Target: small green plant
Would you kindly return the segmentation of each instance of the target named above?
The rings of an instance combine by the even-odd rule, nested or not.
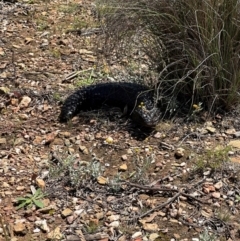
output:
[[[87,233],[92,234],[90,233],[95,233],[97,230],[99,226],[100,225],[93,221],[90,221],[88,225],[87,224],[86,229]]]
[[[109,185],[112,191],[116,193],[120,191],[121,189],[121,184],[120,184],[123,180],[122,181],[122,177],[121,173],[117,173],[113,178],[109,180]]]
[[[209,233],[209,232],[206,228],[199,236],[199,240],[202,241],[216,241],[217,239],[217,237],[213,234]]]
[[[92,178],[97,179],[97,177],[101,176],[102,173],[104,169],[105,168],[101,166],[100,162],[96,161],[92,161],[92,162],[80,164],[77,168],[72,167],[74,166],[69,166],[69,173],[71,184],[73,187],[77,187],[84,183],[84,182],[89,181],[89,177],[90,179]]]
[[[197,115],[203,110],[202,103],[202,102],[197,103],[199,104],[193,104],[191,112],[188,118],[188,120],[196,120]]]
[[[6,227],[6,224],[4,224],[4,221],[1,214],[0,217],[0,226],[2,229],[4,235],[5,241],[10,241],[11,239],[8,233],[8,231]]]
[[[84,20],[80,19],[79,20],[79,15],[78,17],[74,17],[72,20],[71,24],[68,27],[67,25],[66,32],[76,32],[80,31],[81,33],[82,29],[84,29],[89,27],[93,27],[93,25],[92,25],[88,22]]]
[[[36,22],[38,30],[41,31],[43,31],[49,28],[49,25],[46,19],[38,19]]]
[[[236,197],[235,202],[240,202],[240,196],[238,195],[236,195],[235,197],[235,199]]]
[[[202,170],[202,172],[205,168],[209,168],[213,170],[214,170],[221,167],[224,162],[228,161],[228,153],[231,149],[230,145],[226,147],[222,148],[219,147],[214,149],[207,150],[203,155],[197,157],[197,161],[195,163],[195,168],[198,170]]]
[[[79,77],[79,79],[76,83],[77,87],[80,87],[89,85],[93,84],[95,80],[94,80],[93,76],[94,72],[93,73],[94,69],[91,69],[91,71],[90,75],[86,78],[83,79]]]
[[[225,222],[228,222],[230,220],[230,216],[231,216],[229,211],[225,209],[226,210],[220,210],[217,214],[217,219],[218,217],[221,221]]]
[[[149,63],[149,67],[153,67],[159,74],[155,82],[159,86],[158,90],[162,103],[167,103],[171,106],[175,106],[175,100],[180,100],[182,108],[185,113],[191,113],[193,104],[203,102],[203,109],[207,110],[212,113],[221,109],[230,110],[238,104],[240,100],[238,91],[240,86],[240,62],[239,55],[240,49],[238,44],[240,40],[240,31],[239,20],[240,2],[237,0],[223,0],[219,1],[207,0],[198,1],[186,0],[171,1],[167,0],[143,0],[139,1],[135,0],[97,0],[97,6],[100,22],[105,29],[102,44],[102,48],[107,56],[117,56],[124,59],[127,57],[132,59],[133,52],[142,52],[148,57]],[[118,24],[123,21],[126,24]]]
[[[41,199],[45,196],[45,195],[39,187],[34,194],[28,194],[24,197],[18,197],[17,200],[17,202],[20,204],[17,206],[17,210],[23,208],[30,208],[34,205],[38,207],[39,208],[43,208],[44,206],[44,205]]]
[[[136,168],[134,172],[130,174],[129,179],[133,182],[137,181],[135,182],[147,183],[149,180],[149,170],[151,166],[151,163],[153,163],[155,158],[154,154],[151,154],[151,155],[144,157],[146,158],[140,159],[137,155],[136,164]]]
[[[59,8],[59,12],[61,12],[67,14],[72,14],[77,13],[80,9],[80,5],[76,3],[73,3],[65,5],[60,5]]]
[[[61,57],[61,53],[60,49],[57,48],[53,48],[50,53],[51,53],[51,55],[55,58],[60,58]]]
[[[54,178],[54,177],[63,176],[67,176],[72,187],[76,188],[88,182],[92,179],[97,179],[97,177],[101,176],[101,175],[104,170],[104,168],[99,161],[93,160],[89,162],[83,161],[79,161],[74,157],[76,156],[70,156],[61,161],[60,165],[51,167],[50,170],[50,176]]]
[[[59,93],[54,93],[53,95],[53,99],[57,101],[60,101],[61,99],[61,97]]]

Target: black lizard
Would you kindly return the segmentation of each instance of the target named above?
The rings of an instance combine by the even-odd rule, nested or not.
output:
[[[101,108],[104,103],[110,106],[119,107],[123,109],[127,106],[127,112],[135,122],[139,125],[147,127],[154,127],[157,123],[159,119],[160,115],[160,111],[155,102],[154,97],[154,90],[151,90],[146,86],[134,83],[119,82],[115,83],[104,83],[88,86],[78,90],[69,96],[65,101],[62,107],[61,112],[59,118],[61,122],[66,122],[82,110],[88,110],[97,109]]]

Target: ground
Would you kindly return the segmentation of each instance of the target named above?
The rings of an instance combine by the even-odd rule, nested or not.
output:
[[[100,54],[100,48],[97,44],[102,33],[96,10],[96,5],[93,0],[73,1],[56,0],[52,1],[24,0],[19,2],[5,1],[0,2],[0,96],[1,100],[0,165],[0,240],[176,240],[240,240],[239,211],[240,189],[239,146],[239,122],[235,115],[218,115],[207,118],[204,113],[193,112],[188,121],[181,119],[163,121],[153,130],[140,129],[117,109],[99,110],[81,114],[66,124],[59,123],[58,118],[62,102],[75,88],[96,82],[119,80],[129,77],[125,67],[128,60],[107,62]],[[145,58],[141,65],[130,63],[133,75],[139,71],[148,71]],[[30,194],[31,200],[20,208],[18,199]],[[46,196],[31,197],[37,192]]]

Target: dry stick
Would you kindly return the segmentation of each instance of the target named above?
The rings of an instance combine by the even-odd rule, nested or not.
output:
[[[12,55],[12,59],[11,59],[14,70],[14,80],[16,80],[16,71],[15,58],[15,53],[13,49],[11,49]]]
[[[179,144],[177,145],[180,146],[181,146],[187,137],[188,139],[189,136],[196,135],[198,137],[198,141],[199,139],[201,143],[201,138],[200,140],[199,135],[200,137],[204,135],[202,135],[197,132],[193,132],[189,134],[188,134],[184,137],[183,138]]]
[[[138,217],[137,219],[140,219],[146,216],[154,211],[158,209],[160,209],[166,206],[174,201],[183,193],[179,192],[176,194],[171,198],[167,201],[161,204],[146,212],[139,216]]]
[[[77,71],[76,71],[72,73],[71,73],[65,77],[62,81],[63,82],[70,80],[74,78],[81,73],[89,71],[94,69],[92,68],[88,68],[88,69]]]
[[[177,192],[179,191],[175,189],[171,189],[166,187],[162,188],[164,187],[159,187],[145,186],[129,182],[124,182],[121,184],[125,184],[130,186],[139,188],[140,189],[152,191],[168,191],[173,192]]]
[[[174,91],[177,86],[177,84],[181,82],[188,77],[193,73],[199,68],[201,67],[201,65],[211,57],[217,53],[214,53],[208,56],[201,62],[192,70],[188,71],[187,74],[186,74],[181,78],[178,80],[174,87]]]
[[[163,191],[176,192],[181,193],[179,194],[185,197],[189,198],[201,203],[205,203],[205,202],[189,194],[183,193],[185,192],[180,192],[176,189],[170,189],[165,187],[165,188],[160,187],[156,187],[146,186],[141,185],[128,182],[123,183],[125,184],[133,187],[136,187],[140,189],[154,191]]]
[[[8,234],[7,235],[7,231],[2,219],[2,215],[0,215],[0,227],[2,227],[5,238],[6,241],[10,241],[10,238]]]
[[[203,225],[200,226],[200,225],[192,223],[186,221],[182,218],[179,218],[179,221],[183,224],[189,226],[191,226],[195,228],[201,228]]]
[[[82,232],[80,228],[78,231],[78,236],[80,237],[80,241],[86,241],[85,237]]]

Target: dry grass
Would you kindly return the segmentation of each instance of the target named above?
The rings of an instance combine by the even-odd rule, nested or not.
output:
[[[236,0],[224,0],[220,1],[212,0],[195,1],[187,0],[160,0],[162,1],[154,0],[150,1],[144,0],[99,0],[99,15],[105,30],[104,47],[105,53],[111,55],[114,50],[118,57],[127,55],[137,49],[146,53],[150,60],[152,65],[158,72],[159,76],[156,81],[158,84],[159,94],[168,109],[177,108],[182,104],[189,110],[193,104],[203,103],[203,107],[211,113],[220,109],[231,110],[239,101],[239,96],[238,92],[240,83],[239,79],[240,73],[240,64],[239,57],[240,49],[239,45],[240,35],[240,17],[239,13],[240,9],[240,3]]]

